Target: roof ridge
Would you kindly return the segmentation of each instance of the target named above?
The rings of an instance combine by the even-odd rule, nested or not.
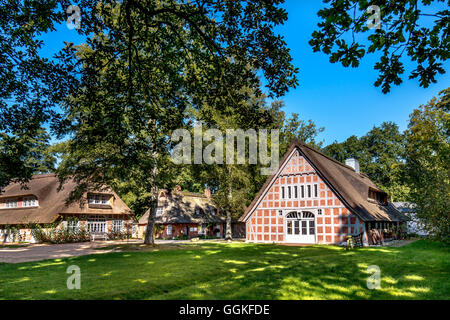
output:
[[[56,173],[47,173],[45,174],[40,174],[32,175],[32,178],[30,179],[36,179],[50,177],[56,177]]]

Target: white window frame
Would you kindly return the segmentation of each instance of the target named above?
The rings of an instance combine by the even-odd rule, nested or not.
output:
[[[66,229],[69,231],[76,232],[78,231],[80,226],[80,222],[77,220],[67,220],[66,223]]]
[[[112,198],[108,195],[100,194],[90,194],[88,199],[88,203],[91,204],[109,205],[110,203],[110,198]]]
[[[113,232],[123,232],[124,225],[124,221],[121,219],[114,219],[116,220],[112,220],[112,224],[111,227]]]
[[[172,235],[172,230],[173,232],[172,228],[172,225],[168,224],[170,225],[167,225],[166,234],[168,235]]]
[[[22,201],[22,207],[36,207],[38,206],[36,197],[30,196],[28,197],[24,197]]]
[[[93,215],[95,216],[89,216],[87,220],[87,231],[91,233],[106,233],[107,229],[106,217],[98,215]]]
[[[17,208],[18,206],[18,199],[10,199],[5,201],[5,208]]]
[[[162,212],[163,208],[161,207],[157,207],[156,210],[156,217],[158,217],[162,216]]]

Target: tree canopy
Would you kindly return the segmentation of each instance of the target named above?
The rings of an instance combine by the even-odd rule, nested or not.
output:
[[[320,19],[317,30],[313,32],[310,44],[315,52],[320,51],[328,55],[331,63],[340,63],[344,66],[358,67],[365,55],[375,53],[379,54],[379,60],[373,68],[380,74],[374,84],[382,87],[382,93],[390,92],[392,84],[398,85],[403,82],[402,76],[405,71],[405,62],[411,61],[414,69],[409,71],[409,79],[419,79],[420,86],[427,87],[432,83],[436,82],[436,75],[446,73],[443,64],[449,57],[450,47],[450,12],[448,8],[449,2],[444,0],[412,0],[392,1],[386,0],[370,1],[350,0],[346,1],[334,0],[323,0],[327,5],[317,13]],[[377,25],[376,19],[380,19],[380,27],[373,30],[368,27],[367,22]],[[375,10],[379,10],[377,17]]]
[[[408,183],[411,188],[411,200],[414,204],[418,219],[424,222],[425,227],[428,232],[439,239],[449,242],[450,226],[450,88],[447,88],[425,105],[420,106],[411,113],[406,138],[406,168]]]

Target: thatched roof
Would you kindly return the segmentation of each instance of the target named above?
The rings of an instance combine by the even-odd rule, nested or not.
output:
[[[295,148],[301,153],[312,166],[323,181],[329,186],[348,209],[358,216],[364,221],[405,221],[409,219],[397,210],[389,201],[386,205],[382,205],[368,200],[368,196],[369,188],[377,191],[383,193],[369,178],[368,176],[362,173],[358,173],[352,168],[344,164],[297,140],[292,143],[280,163],[280,169],[288,159]],[[274,175],[270,176],[253,201],[240,219],[240,221],[246,221],[252,213],[260,199],[264,197],[267,191],[272,185],[278,177],[278,171]]]
[[[176,191],[169,192],[164,190],[160,194],[158,206],[162,208],[162,215],[157,217],[156,218],[155,223],[165,224],[180,223],[221,223],[225,222],[225,218],[213,203],[211,199],[202,194],[188,192]],[[147,224],[149,213],[149,209],[139,220],[139,224]]]
[[[8,185],[0,195],[0,203],[12,198],[20,198],[26,196],[35,196],[38,201],[38,207],[6,208],[0,209],[0,225],[13,224],[42,223],[50,223],[55,221],[59,215],[67,214],[74,215],[90,215],[94,214],[121,215],[132,215],[130,208],[124,203],[114,191],[109,188],[101,191],[100,193],[112,195],[114,200],[112,206],[87,205],[87,195],[84,195],[84,201],[76,201],[66,206],[66,201],[70,193],[75,189],[76,185],[74,181],[70,180],[64,184],[62,189],[58,192],[59,181],[55,174],[35,175],[27,184],[25,189],[20,183],[12,183]]]

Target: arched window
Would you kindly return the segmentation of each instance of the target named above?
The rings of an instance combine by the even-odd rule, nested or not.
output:
[[[310,212],[306,211],[301,212],[303,213],[303,218],[308,219],[314,218],[314,214]]]
[[[292,212],[291,212],[286,215],[286,219],[300,219],[301,217],[301,213],[299,214],[298,212],[294,211]]]

